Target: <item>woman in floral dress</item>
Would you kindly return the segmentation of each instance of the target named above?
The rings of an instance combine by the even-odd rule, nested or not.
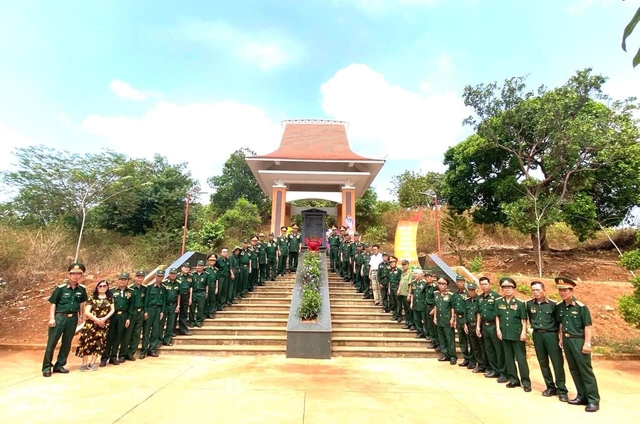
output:
[[[108,282],[105,280],[100,280],[97,284],[93,294],[86,303],[84,316],[87,320],[84,325],[76,352],[76,355],[82,358],[82,365],[79,371],[84,371],[88,369],[97,371],[96,360],[102,354],[105,348],[109,319],[113,314],[115,310],[112,294],[109,290]],[[91,362],[87,361],[91,356]]]

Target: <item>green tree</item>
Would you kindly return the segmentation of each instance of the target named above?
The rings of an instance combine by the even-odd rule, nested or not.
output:
[[[238,198],[244,198],[250,203],[257,206],[259,211],[259,215],[265,220],[270,218],[271,208],[271,203],[260,187],[245,160],[245,156],[254,156],[256,153],[246,148],[235,150],[224,164],[221,175],[215,176],[208,179],[209,185],[214,189],[214,193],[210,197],[211,204],[215,209],[221,213],[228,209],[232,208]]]
[[[579,236],[585,237],[602,222],[605,214],[616,216],[621,220],[630,208],[640,200],[638,195],[640,158],[639,132],[632,115],[637,106],[629,101],[611,103],[609,107],[593,99],[605,98],[601,89],[607,78],[591,74],[591,68],[577,73],[562,86],[550,91],[541,86],[536,92],[526,91],[524,78],[511,78],[501,88],[495,83],[464,88],[465,104],[474,110],[475,116],[464,121],[474,126],[479,138],[469,138],[462,148],[453,148],[447,152],[445,162],[450,165],[446,178],[449,194],[457,192],[448,203],[459,211],[478,206],[491,209],[473,213],[475,217],[505,221],[522,232],[531,234],[540,275],[542,271],[541,251],[548,247],[546,241],[546,227],[563,218],[559,210],[566,206],[565,220]],[[581,226],[567,217],[571,210],[582,210],[586,200],[597,206],[596,221],[580,216]],[[485,164],[460,162],[463,157],[484,160]],[[482,194],[483,198],[469,198],[470,194]],[[477,152],[480,147],[487,148],[487,152]],[[471,188],[463,184],[481,186]]]
[[[228,209],[216,222],[220,227],[224,228],[227,236],[240,240],[248,237],[256,233],[262,222],[258,213],[258,207],[248,201],[244,198],[240,198],[233,204],[232,208]]]
[[[476,240],[477,234],[476,230],[471,220],[465,215],[455,213],[452,209],[448,209],[443,218],[441,226],[446,239],[447,247],[458,256],[459,265],[464,266],[464,257],[466,253]]]
[[[419,172],[408,170],[401,174],[393,177],[391,181],[393,187],[389,189],[391,194],[397,198],[400,207],[407,208],[421,208],[428,207],[431,198],[423,193],[430,189],[433,190],[438,194],[439,202],[444,201],[444,174],[435,172],[428,172],[424,175]]]
[[[627,49],[626,44],[627,39],[633,32],[635,28],[640,20],[640,9],[639,7],[630,21],[625,28],[623,34],[622,44],[622,48],[626,53]],[[632,61],[634,69],[640,62],[640,48],[636,53]]]
[[[362,196],[356,199],[355,207],[356,211],[356,225],[357,231],[362,233],[366,232],[369,227],[380,225],[380,220],[381,214],[377,207],[378,203],[376,190],[372,187],[369,187]]]

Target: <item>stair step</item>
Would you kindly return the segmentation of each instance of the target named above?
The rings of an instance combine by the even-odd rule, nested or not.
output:
[[[241,301],[225,311],[219,311],[217,314],[225,313],[231,311],[263,311],[267,312],[276,311],[284,311],[288,312],[290,308],[290,301],[287,303],[257,303],[245,302]]]
[[[205,345],[183,344],[182,345],[166,346],[162,346],[160,350],[160,354],[189,355],[277,355],[282,355],[286,353],[286,345]]]
[[[371,300],[367,299],[363,299],[361,296],[357,298],[334,298],[330,296],[331,307],[359,306],[363,305],[372,306],[370,307],[380,308],[380,306],[374,306]]]
[[[332,308],[331,315],[333,319],[365,320],[390,320],[390,314],[385,313],[381,312],[375,312],[375,310],[370,312],[360,311],[362,312],[344,311],[339,311],[339,312],[332,310],[335,308]]]
[[[402,329],[403,324],[399,323],[390,320],[390,315],[386,314],[389,319],[383,320],[384,319],[368,320],[359,319],[339,318],[332,318],[332,329],[341,328],[398,328]]]
[[[400,357],[413,358],[417,357],[430,358],[436,358],[440,357],[440,353],[433,350],[423,348],[411,347],[383,347],[373,346],[369,347],[337,346],[332,346],[332,356],[353,357],[385,357],[389,358],[394,357]]]
[[[284,335],[275,335],[271,336],[263,335],[258,336],[252,335],[198,335],[194,334],[189,336],[176,336],[173,340],[174,345],[227,345],[286,345],[286,330]]]
[[[397,328],[389,327],[390,328],[380,327],[366,327],[354,328],[344,327],[332,328],[332,337],[365,337],[388,338],[398,337],[399,338],[414,337],[416,333],[410,331],[399,326]]]
[[[278,297],[285,298],[289,297],[290,298],[292,294],[292,290],[290,291],[278,291],[274,290],[272,291],[264,292],[260,291],[248,292],[245,296],[244,298],[261,298],[268,295],[269,297],[273,298]]]
[[[199,328],[197,327],[189,330],[195,335],[224,335],[235,336],[252,335],[256,337],[267,336],[286,335],[286,325],[280,326],[237,326],[221,325],[219,326],[212,325]],[[215,324],[215,320],[211,323]]]
[[[427,345],[428,345],[424,339],[416,339],[413,337],[392,337],[388,338],[382,337],[339,337],[332,336],[332,346],[370,347],[411,347],[420,348],[427,351]]]
[[[338,312],[358,312],[381,311],[381,307],[377,306],[365,301],[363,304],[350,304],[346,305],[340,304],[336,302],[331,302],[331,313]]]
[[[228,317],[218,316],[214,319],[206,319],[203,325],[203,329],[211,327],[223,326],[238,327],[242,326],[249,327],[247,326],[260,327],[271,327],[282,326],[286,328],[288,320],[288,317],[242,317],[230,316]]]
[[[248,297],[237,300],[238,304],[283,304],[290,305],[291,301],[290,295],[289,298],[277,297],[254,297],[248,298]]]
[[[225,311],[221,311],[216,313],[216,319],[221,318],[281,318],[288,319],[289,313],[289,309],[283,310],[263,311],[265,310],[234,310],[234,307]],[[239,306],[238,304],[233,306]]]

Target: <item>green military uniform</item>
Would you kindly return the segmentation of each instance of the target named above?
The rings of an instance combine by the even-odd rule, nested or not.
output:
[[[107,334],[107,338],[106,347],[102,355],[100,366],[105,366],[107,361],[114,365],[119,365],[119,358],[125,356],[129,345],[125,343],[125,336],[126,328],[130,326],[130,318],[133,313],[132,290],[126,286],[122,289],[115,287],[110,289],[113,298],[114,306],[114,312],[109,321],[109,328]],[[129,274],[120,274],[124,278],[129,278]],[[125,325],[129,320],[129,326]]]
[[[289,270],[296,273],[298,264],[298,258],[302,243],[302,238],[300,233],[293,233],[289,234],[288,238],[289,252]],[[295,223],[292,228],[298,227]]]
[[[258,285],[264,286],[265,282],[267,278],[267,261],[266,242],[259,239],[257,244],[258,250],[258,261],[259,268]],[[264,237],[263,235],[260,237]]]
[[[354,277],[355,286],[359,294],[360,293],[364,293],[363,276],[362,270],[366,257],[364,251],[360,249],[356,251],[354,258]]]
[[[256,242],[256,246],[249,246],[248,250],[251,256],[251,268],[250,266],[251,271],[249,275],[249,286],[248,290],[253,291],[258,284],[259,276],[259,253],[257,244]]]
[[[209,267],[204,271],[208,274],[207,281],[207,299],[205,303],[205,309],[204,309],[206,318],[213,318],[216,312],[225,309],[226,301],[226,292],[223,298],[219,281],[219,275],[222,273],[216,265],[215,267]]]
[[[278,246],[275,240],[270,239],[265,243],[266,261],[266,276],[269,280],[274,281],[276,277],[277,271],[277,258]]]
[[[166,308],[166,290],[161,281],[147,286],[145,298],[145,311],[146,319],[144,322],[142,348],[140,355],[140,359],[144,359],[145,355],[157,356],[156,349],[160,346],[162,342],[161,338],[162,334],[161,322]]]
[[[403,271],[398,288],[395,292],[397,300],[397,310],[396,314],[399,320],[401,320],[404,314],[405,324],[404,328],[414,330],[415,328],[413,321],[413,314],[409,307],[408,296],[410,292],[413,276],[411,272],[405,272]]]
[[[278,247],[279,255],[278,269],[278,273],[280,276],[284,276],[287,270],[287,265],[289,248],[288,244],[289,240],[286,234],[280,236],[276,238],[276,243]]]
[[[397,292],[402,276],[402,270],[395,266],[389,268],[388,279],[389,295],[389,308],[392,312],[393,315],[392,320],[400,321],[402,317],[398,317],[397,300]]]
[[[202,327],[203,322],[205,315],[205,307],[208,289],[209,287],[209,278],[210,274],[203,271],[202,273],[196,272],[192,274],[192,302],[189,309],[189,326],[191,327],[195,326]]]
[[[230,265],[229,258],[221,255],[217,257],[216,264],[217,271],[216,273],[218,288],[218,293],[216,297],[216,309],[224,309],[225,305],[230,305],[234,295],[231,290],[230,285]],[[209,310],[213,311],[211,304]],[[210,312],[211,316],[214,312]]]
[[[192,286],[193,278],[191,273],[181,273],[177,275],[176,280],[178,283],[178,291],[180,297],[178,323],[178,332],[182,335],[189,335],[190,333],[188,329],[188,318],[189,306],[192,294]]]
[[[587,306],[572,296],[569,303],[562,301],[557,304],[557,317],[561,326],[563,346],[569,369],[577,391],[577,397],[569,403],[582,404],[588,404],[588,408],[595,406],[595,409],[588,409],[591,413],[599,408],[600,397],[597,382],[593,370],[590,353],[586,354],[581,352],[585,343],[585,328],[592,325],[592,320],[590,312]],[[559,288],[572,288],[577,284],[567,279],[555,278]]]
[[[334,232],[328,237],[329,250],[330,256],[330,272],[336,272],[340,268],[339,255],[340,239],[340,235]]]
[[[437,333],[437,329],[434,320],[434,316],[432,313],[435,307],[435,292],[438,291],[437,285],[432,281],[431,283],[427,282],[427,286],[425,295],[426,313],[426,334],[427,338],[431,340],[431,348],[437,348],[439,345]]]
[[[427,282],[423,277],[419,277],[412,285],[411,292],[411,296],[413,315],[413,321],[417,331],[417,338],[426,338],[427,332],[426,324],[427,320],[426,313],[426,302]]]
[[[479,310],[479,300],[478,296],[473,297],[469,296],[465,302],[465,317],[468,330],[468,339],[472,358],[468,366],[469,369],[474,368],[474,372],[478,373],[487,371],[487,361],[484,346],[484,340],[482,337],[478,337],[476,332],[477,324],[477,317]],[[472,283],[469,287],[469,289],[476,289],[476,285]]]
[[[493,290],[485,294],[483,293],[478,295],[479,301],[479,310],[480,318],[478,322],[484,342],[485,352],[489,366],[487,376],[492,377],[498,377],[503,380],[506,380],[504,364],[504,352],[502,347],[502,343],[497,336],[495,317],[495,302],[501,296]]]
[[[66,365],[76,327],[78,322],[78,315],[80,310],[80,306],[88,299],[85,287],[79,284],[74,287],[65,283],[56,287],[49,299],[50,303],[56,305],[55,310],[55,326],[49,327],[47,343],[43,360],[42,372],[50,375],[52,368],[54,372],[65,372],[64,365]],[[55,348],[61,337],[62,341],[57,358],[55,365],[52,362]]]
[[[567,395],[566,381],[562,351],[559,346],[558,332],[559,324],[557,317],[557,303],[545,297],[539,301],[534,298],[527,301],[526,306],[528,318],[533,331],[533,340],[535,352],[548,393]],[[551,361],[555,375],[555,383],[550,366]]]
[[[391,310],[389,302],[389,277],[391,269],[388,262],[381,262],[379,265],[377,275],[380,291],[381,303],[384,311],[388,312]]]
[[[242,249],[239,255],[240,275],[240,287],[238,291],[240,292],[240,296],[243,297],[248,292],[249,288],[249,283],[251,262],[252,255],[248,247]]]
[[[176,323],[176,311],[179,294],[179,283],[175,278],[177,273],[177,269],[173,269],[169,275],[169,277],[162,281],[166,291],[165,309],[162,321],[161,328],[164,328],[164,331],[162,340],[164,345],[171,346]]]
[[[439,291],[435,293],[435,303],[437,327],[438,339],[443,356],[440,360],[449,360],[453,365],[457,361],[457,357],[455,347],[455,337],[454,330],[451,326],[452,312],[453,308],[452,301],[453,294],[449,291],[441,292]]]
[[[341,243],[340,248],[340,252],[341,272],[340,274],[344,281],[350,281],[349,261],[351,249],[351,244],[350,237],[345,237]]]
[[[473,359],[469,351],[469,343],[467,335],[464,330],[464,327],[466,323],[466,301],[469,296],[466,290],[454,292],[452,299],[452,304],[456,318],[456,330],[458,337],[458,343],[464,359],[464,366],[468,365]]]
[[[229,258],[229,268],[230,272],[229,277],[229,294],[230,303],[233,304],[237,303],[235,299],[240,297],[241,291],[241,275],[239,258],[239,254],[242,249],[238,247],[235,247],[232,254]],[[237,250],[238,254],[235,253]]]
[[[130,325],[125,331],[124,339],[128,346],[124,356],[120,355],[120,363],[125,359],[130,360],[135,360],[134,356],[140,344],[144,321],[144,309],[146,293],[146,285],[142,284],[138,286],[137,284],[132,284],[128,287],[132,290],[132,312],[130,316]]]
[[[513,296],[509,299],[502,297],[495,300],[495,313],[500,325],[499,326],[502,336],[502,345],[504,353],[504,359],[505,369],[509,383],[508,387],[512,387],[519,386],[521,382],[527,392],[531,389],[531,383],[529,369],[526,358],[526,353],[525,342],[521,340],[521,334],[525,328],[527,316],[525,303]],[[515,290],[515,282],[511,283],[508,278],[502,278],[501,285],[512,284]],[[520,379],[518,376],[519,369]],[[518,371],[516,367],[517,362]]]
[[[363,266],[362,285],[362,292],[365,298],[371,297],[371,283],[369,275],[370,273],[370,265],[371,253],[366,251],[363,254]],[[365,249],[367,246],[365,244]]]

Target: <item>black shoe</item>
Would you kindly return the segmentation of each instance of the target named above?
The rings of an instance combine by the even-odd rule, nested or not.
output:
[[[140,358],[141,360],[145,359],[146,355],[146,351],[141,351],[139,356],[139,360]]]
[[[480,367],[477,367],[472,370],[472,373],[485,373],[486,371],[485,369]]]
[[[149,354],[151,357],[159,357],[159,354],[154,350],[155,351],[150,351]]]
[[[110,358],[109,360],[109,364],[114,365],[120,365],[120,361],[116,358]]]
[[[52,373],[51,374],[51,370],[47,370],[43,372],[43,377],[51,377]]]
[[[119,356],[121,357],[117,358],[118,362],[120,363],[124,363],[126,360],[125,356]]]
[[[485,377],[488,378],[498,378],[499,376],[499,374],[492,371],[484,374]]]
[[[418,334],[414,337],[417,339],[424,339],[425,337],[426,336],[422,334]]]
[[[509,383],[505,385],[507,386],[505,387],[510,388],[520,387],[522,385],[519,383],[513,383],[509,382]]]
[[[468,360],[465,359],[464,361],[459,364],[457,364],[461,367],[466,367],[470,364]]]
[[[467,369],[471,369],[471,370],[475,369],[477,365],[475,363],[471,363],[471,362],[467,365]]]
[[[450,365],[456,365],[457,361],[457,359],[451,358],[450,361]]]
[[[439,352],[443,351],[442,350],[442,347],[438,346],[434,349]]]
[[[107,364],[107,360],[105,359],[101,359],[99,366],[101,367],[105,367]]]
[[[133,361],[137,360],[132,356],[134,355],[127,355],[126,358],[127,361]]]
[[[61,367],[55,368],[53,370],[54,373],[59,373],[66,374],[70,371],[62,366]]]
[[[429,349],[435,349],[438,347],[432,344],[431,344],[426,347]]]
[[[599,404],[589,404],[585,407],[585,411],[588,412],[595,412],[599,410]]]
[[[415,327],[416,326],[410,326],[409,329],[411,331],[417,331]]]
[[[568,402],[569,398],[568,400],[568,395],[566,394],[559,394],[558,397],[559,395],[559,400],[562,402]]]
[[[577,397],[573,399],[568,401],[569,404],[574,405],[588,405],[588,404],[587,400],[579,397]]]
[[[554,396],[558,394],[557,389],[547,389],[542,392],[542,396],[545,397],[550,397]]]
[[[445,362],[449,361],[449,358],[448,358],[444,356],[440,356],[442,357],[438,358],[438,361],[441,362]]]
[[[404,325],[406,326],[401,327],[404,329],[410,329],[410,326]]]
[[[506,377],[500,376],[499,377],[497,380],[497,383],[505,383],[509,381]]]
[[[524,386],[524,388],[523,388],[526,393],[527,391],[527,393],[532,391],[532,390],[531,386]]]

